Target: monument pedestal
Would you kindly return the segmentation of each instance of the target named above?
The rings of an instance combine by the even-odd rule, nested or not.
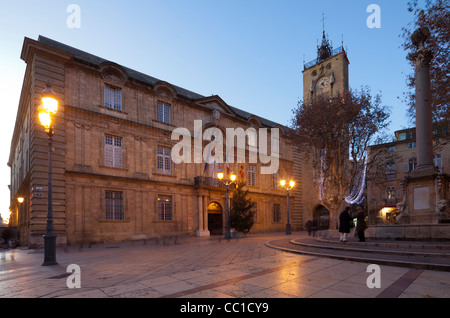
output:
[[[404,213],[399,219],[399,223],[406,224],[432,224],[445,223],[448,216],[446,210],[448,201],[446,197],[447,190],[446,185],[449,180],[448,176],[443,174],[439,174],[435,167],[433,166],[414,170],[407,179],[405,187],[407,204]]]
[[[410,173],[407,186],[408,196],[408,210],[410,218],[410,224],[431,224],[432,217],[435,211],[436,201],[435,184],[435,180],[437,176],[437,173],[434,167],[426,167],[421,169],[417,169]]]

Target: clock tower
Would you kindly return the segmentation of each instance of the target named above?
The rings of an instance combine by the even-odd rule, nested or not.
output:
[[[317,58],[308,63],[304,64],[303,77],[303,99],[305,103],[311,100],[316,96],[323,95],[333,97],[341,95],[349,90],[348,67],[349,61],[343,46],[339,47],[333,49],[323,30],[322,44],[317,49]]]

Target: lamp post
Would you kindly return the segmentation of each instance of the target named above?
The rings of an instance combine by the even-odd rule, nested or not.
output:
[[[46,232],[44,235],[44,259],[43,266],[53,265],[57,265],[56,256],[56,236],[54,232],[53,222],[52,199],[52,139],[54,131],[52,125],[52,115],[56,114],[58,106],[58,101],[56,95],[52,89],[51,85],[47,83],[45,88],[41,94],[42,103],[44,110],[39,113],[39,117],[42,127],[43,125],[48,136],[49,159],[48,168],[48,210]]]
[[[282,179],[284,180],[280,180],[280,184],[282,188],[284,188],[287,192],[287,218],[286,231],[286,235],[290,235],[291,233],[291,228],[289,210],[289,192],[295,185],[295,181],[291,180],[288,185],[286,182],[286,180]]]
[[[227,240],[231,239],[230,227],[229,216],[229,189],[230,185],[234,183],[236,179],[236,176],[233,171],[230,175],[230,179],[224,180],[224,173],[220,170],[217,175],[219,180],[225,184],[226,188],[226,201],[225,205],[226,213],[225,235],[225,239],[227,239]]]

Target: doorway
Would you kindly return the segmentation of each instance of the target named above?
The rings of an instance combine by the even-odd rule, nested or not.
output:
[[[211,202],[208,206],[207,210],[208,214],[208,230],[210,231],[210,235],[223,235],[223,222],[222,209],[221,205],[216,202]]]
[[[313,223],[314,221],[316,225],[317,223],[317,229],[320,230],[328,230],[330,225],[330,213],[328,209],[322,205],[320,205],[314,210],[313,215]]]

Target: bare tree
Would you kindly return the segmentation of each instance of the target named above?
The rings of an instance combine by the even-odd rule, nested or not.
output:
[[[307,104],[300,102],[294,111],[293,126],[296,132],[297,142],[301,143],[303,147],[309,149],[313,166],[316,184],[321,188],[321,200],[332,209],[331,213],[336,217],[345,197],[348,197],[357,180],[361,178],[361,173],[367,164],[367,150],[369,145],[377,140],[380,132],[388,126],[389,109],[381,104],[381,98],[379,94],[372,96],[369,88],[362,88],[361,91],[355,92],[350,91],[342,96],[338,97],[332,97],[318,96]]]
[[[450,120],[450,114],[449,103],[450,97],[449,92],[450,58],[449,54],[450,26],[450,0],[426,0],[424,7],[420,7],[418,0],[412,0],[408,2],[408,11],[414,15],[414,20],[406,26],[402,28],[403,47],[407,53],[407,58],[414,67],[412,56],[416,49],[411,40],[411,35],[417,28],[426,27],[430,30],[430,35],[427,41],[427,46],[430,47],[433,55],[430,66],[431,87],[433,99],[432,103],[433,111],[433,118],[435,123],[446,126]],[[412,122],[414,122],[415,116],[415,95],[414,91],[415,83],[414,70],[407,78],[407,84],[410,90],[404,93],[404,98],[409,107],[408,113]]]

